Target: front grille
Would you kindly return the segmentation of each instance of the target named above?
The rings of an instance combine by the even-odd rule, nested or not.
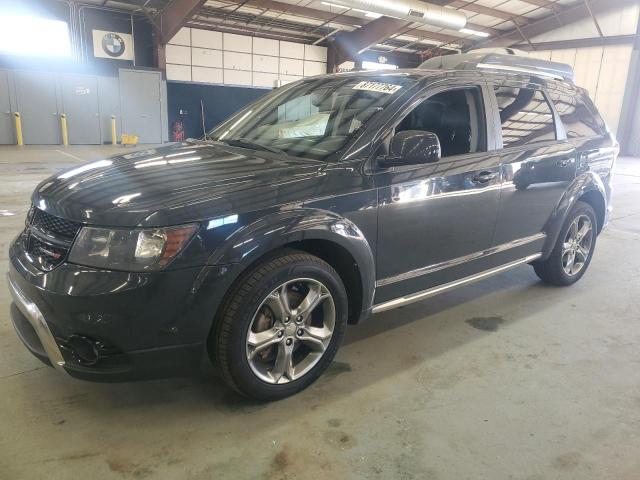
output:
[[[80,223],[54,216],[33,206],[27,215],[27,227],[24,233],[24,246],[32,263],[42,270],[50,271],[64,261],[70,249],[73,240],[81,227]]]
[[[66,240],[73,240],[81,225],[82,224],[54,216],[35,207],[30,214],[29,224],[55,237],[60,237]]]

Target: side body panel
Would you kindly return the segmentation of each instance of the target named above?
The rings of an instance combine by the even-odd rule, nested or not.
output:
[[[535,239],[529,246],[527,254],[540,252],[545,238],[547,224],[564,193],[575,178],[578,160],[576,148],[572,143],[567,141],[558,116],[554,113],[556,140],[535,143],[503,149],[501,155],[502,181],[500,206],[495,235],[495,244],[501,244],[527,238]],[[537,81],[522,78],[517,80],[495,79],[489,82],[493,90],[493,86],[503,86],[515,88],[527,88],[542,91],[548,99],[545,86]],[[494,109],[497,124],[501,125],[497,102]],[[503,145],[501,136],[498,144]],[[523,252],[513,252],[519,254]]]
[[[379,217],[376,304],[410,293],[426,289],[478,271],[479,264],[462,260],[492,247],[494,231],[500,193],[500,157],[494,151],[493,118],[490,114],[486,119],[488,152],[484,152],[446,157],[435,163],[415,166],[380,169],[375,174],[378,191],[378,219]],[[485,81],[477,79],[455,79],[430,85],[390,122],[390,128],[415,106],[434,94],[459,88],[478,87],[482,94],[485,114],[491,111]],[[372,168],[376,169],[374,157]]]

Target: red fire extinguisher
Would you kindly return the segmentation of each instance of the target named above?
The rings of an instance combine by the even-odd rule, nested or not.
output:
[[[174,121],[173,123],[172,134],[172,138],[174,142],[181,142],[185,140],[185,136],[184,127],[182,121]]]

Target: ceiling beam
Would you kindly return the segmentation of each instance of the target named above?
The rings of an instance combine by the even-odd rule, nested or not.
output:
[[[201,7],[205,4],[206,0],[174,0],[161,11],[160,11],[156,18],[160,29],[160,42],[165,45],[193,16]]]
[[[472,48],[501,47],[508,47],[521,42],[523,34],[530,39],[559,28],[559,23],[564,24],[572,23],[590,16],[589,8],[583,3],[563,8],[563,9],[539,20],[509,31],[498,37],[485,41],[477,42]],[[591,9],[594,14],[601,13],[616,8],[637,4],[638,0],[593,0],[590,5]]]
[[[612,45],[631,44],[640,39],[640,35],[630,34],[632,35],[624,35],[599,37],[547,42],[538,42],[530,44],[522,44],[514,45],[514,48],[527,51],[534,51],[556,50],[595,47]]]
[[[408,21],[383,16],[352,32],[341,32],[334,36],[332,42],[335,49],[336,47],[336,64],[338,65],[347,60],[355,61],[359,55],[374,45],[381,42],[408,25]]]

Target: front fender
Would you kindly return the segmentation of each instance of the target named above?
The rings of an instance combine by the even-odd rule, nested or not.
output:
[[[547,259],[551,253],[556,243],[558,237],[568,215],[578,201],[586,194],[590,192],[597,192],[602,199],[606,211],[607,196],[605,186],[600,176],[593,172],[588,171],[583,173],[575,178],[563,195],[553,212],[544,230],[547,234],[547,238],[544,246],[542,260]]]
[[[360,273],[364,309],[370,308],[373,302],[375,279],[375,261],[371,247],[360,229],[351,221],[332,212],[318,209],[298,208],[292,210],[280,211],[260,218],[249,224],[238,229],[213,251],[208,261],[208,265],[229,265],[229,272],[235,279],[250,265],[265,254],[291,243],[307,240],[323,240],[331,242],[344,248],[353,258]]]

